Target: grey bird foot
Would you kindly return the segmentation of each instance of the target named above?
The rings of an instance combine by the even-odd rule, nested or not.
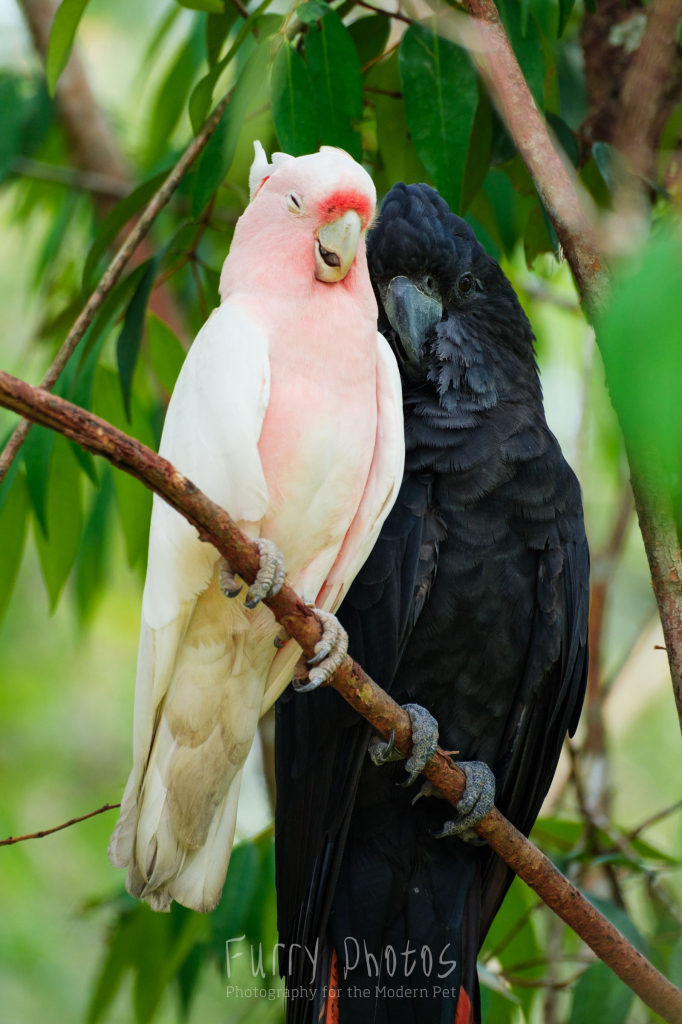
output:
[[[404,756],[394,748],[395,733],[393,729],[389,739],[386,743],[379,736],[373,736],[370,740],[368,746],[368,754],[375,765],[379,767],[386,763],[404,760]]]
[[[416,704],[403,705],[403,709],[407,711],[412,724],[412,753],[405,766],[410,778],[400,785],[407,787],[413,784],[426,765],[432,758],[436,752],[438,745],[438,725],[434,717],[424,708]]]
[[[465,791],[456,808],[459,813],[457,819],[445,823],[443,831],[435,835],[435,839],[449,836],[456,836],[474,845],[486,845],[486,841],[479,838],[473,827],[484,819],[494,807],[495,793],[495,778],[490,768],[484,762],[473,761],[471,762],[456,762],[457,766],[465,773],[467,780]]]
[[[308,682],[303,684],[295,677],[292,684],[298,692],[303,693],[312,691],[327,681],[339,667],[347,655],[348,645],[348,635],[334,614],[313,607],[312,610],[319,620],[323,628],[322,638],[315,646],[315,655],[307,663],[308,669],[307,674]]]
[[[284,557],[273,542],[259,537],[254,542],[259,551],[260,559],[260,566],[254,583],[250,586],[244,603],[247,608],[253,609],[263,600],[268,597],[274,597],[279,591],[284,583],[285,575]],[[238,583],[233,573],[232,568],[227,559],[223,559],[220,566],[219,575],[219,584],[226,597],[234,598],[243,590],[243,584]]]
[[[415,703],[402,706],[410,718],[412,726],[412,753],[405,766],[410,778],[400,785],[407,786],[412,784],[435,753],[438,745],[438,726],[436,721],[427,710]],[[393,732],[387,744],[378,737],[373,737],[368,746],[368,753],[374,764],[380,766],[388,762],[402,760],[404,756],[394,749],[394,735]]]

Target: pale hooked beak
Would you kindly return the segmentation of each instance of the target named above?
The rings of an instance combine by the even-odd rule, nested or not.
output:
[[[337,282],[344,279],[350,269],[356,254],[362,228],[361,219],[356,210],[349,210],[339,218],[325,225],[319,230],[315,243],[315,276],[318,280],[329,283]]]

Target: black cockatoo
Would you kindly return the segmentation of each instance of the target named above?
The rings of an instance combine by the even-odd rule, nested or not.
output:
[[[481,1019],[475,958],[512,879],[509,869],[466,828],[490,807],[493,774],[496,806],[524,833],[529,834],[551,782],[565,735],[574,731],[580,714],[587,669],[589,559],[579,485],[545,419],[531,327],[508,280],[471,231],[430,186],[398,184],[390,191],[368,241],[369,266],[380,309],[379,327],[393,347],[402,375],[406,446],[405,474],[400,494],[375,547],[345,599],[339,615],[350,637],[350,653],[401,705],[408,705],[421,749],[412,763],[383,763],[391,753],[335,691],[285,692],[277,705],[277,879],[281,969],[288,981],[288,1024],[331,1021],[356,1024],[471,1024]],[[469,784],[460,817],[415,776],[430,754],[430,715],[437,721],[440,745],[465,763]]]

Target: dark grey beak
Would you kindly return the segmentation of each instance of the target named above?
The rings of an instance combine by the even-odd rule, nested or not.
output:
[[[385,311],[392,326],[398,334],[409,361],[415,368],[419,368],[423,349],[429,329],[442,319],[442,305],[440,301],[421,292],[417,286],[404,276],[398,276],[391,281],[383,298]]]

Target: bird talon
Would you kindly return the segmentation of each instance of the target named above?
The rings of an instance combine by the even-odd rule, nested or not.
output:
[[[287,643],[291,638],[289,633],[282,627],[281,627],[273,641],[274,646],[279,650],[285,647]]]
[[[233,599],[239,595],[243,589],[243,584],[238,583],[234,575],[230,563],[224,557],[221,561],[219,571],[219,586],[225,596],[230,599]]]
[[[412,725],[412,753],[405,766],[408,773],[408,779],[399,785],[406,788],[413,784],[436,752],[438,745],[438,725],[434,717],[424,708],[416,704],[403,705],[410,718]]]
[[[274,543],[263,538],[256,538],[254,542],[259,551],[260,559],[260,566],[254,583],[250,586],[244,603],[246,608],[253,609],[264,599],[274,597],[282,587],[285,577],[285,568],[283,556]]]
[[[388,762],[394,761],[403,760],[404,756],[394,748],[395,733],[392,729],[389,739],[386,743],[379,736],[373,736],[370,740],[368,746],[368,754],[375,765],[379,767]]]
[[[466,774],[467,782],[463,796],[456,806],[459,814],[455,820],[446,822],[442,831],[434,835],[435,839],[450,836],[455,836],[473,845],[486,845],[487,840],[481,840],[474,828],[493,810],[495,797],[495,777],[488,765],[479,761],[455,763]]]
[[[319,620],[323,628],[323,635],[314,648],[315,654],[307,663],[308,669],[307,676],[309,681],[306,685],[299,680],[303,677],[295,677],[292,682],[294,689],[300,693],[310,692],[326,682],[339,667],[347,655],[348,645],[348,636],[338,620],[333,614],[313,607],[314,613]]]

